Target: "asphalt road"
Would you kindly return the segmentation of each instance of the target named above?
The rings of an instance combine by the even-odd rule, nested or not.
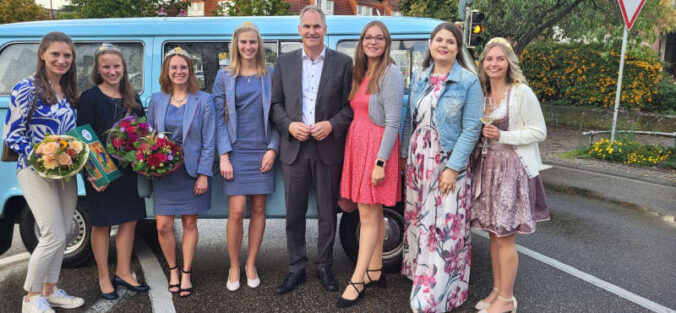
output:
[[[539,224],[535,234],[519,236],[517,242],[520,246],[520,268],[515,288],[520,312],[676,312],[674,272],[676,268],[676,225],[659,217],[614,203],[547,190],[552,220]],[[173,297],[171,303],[177,312],[335,312],[334,303],[341,292],[325,292],[315,277],[312,262],[316,253],[316,221],[309,221],[307,235],[309,259],[308,282],[287,295],[278,296],[273,289],[286,274],[287,262],[283,220],[268,220],[266,232],[257,267],[262,283],[256,290],[248,288],[242,275],[242,287],[233,293],[224,288],[229,265],[225,242],[225,220],[200,220],[200,238],[193,273],[194,295],[187,298]],[[112,303],[98,299],[94,262],[84,267],[63,270],[61,286],[71,293],[86,298],[85,307],[74,310],[57,310],[57,312],[151,312],[153,304],[149,295],[125,293],[121,300]],[[368,289],[366,297],[356,306],[343,312],[410,312],[408,301],[411,282],[397,274],[389,274],[387,289]],[[18,312],[27,264],[26,260],[4,264],[8,257],[20,255],[25,251],[16,236],[12,249],[0,257],[0,312]],[[491,280],[488,241],[481,233],[473,233],[472,267],[468,302],[453,312],[475,312],[472,305],[491,290]],[[336,236],[334,271],[342,287],[348,282],[352,267]],[[152,249],[151,258],[162,266],[166,276],[166,267],[154,237],[142,233],[138,236]],[[133,265],[138,276],[145,275],[136,258]]]

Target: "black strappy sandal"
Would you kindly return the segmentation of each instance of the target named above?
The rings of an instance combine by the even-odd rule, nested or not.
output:
[[[367,269],[366,271],[366,275],[370,282],[366,283],[365,282],[365,287],[376,286],[380,288],[385,288],[386,286],[386,276],[384,272],[382,272],[382,267],[379,269]],[[369,274],[369,272],[381,272],[381,277],[377,280],[373,280]]]
[[[360,299],[364,297],[366,288],[364,282],[350,282],[350,285],[358,292],[358,296],[354,299],[352,300],[346,299],[341,296],[336,303],[337,308],[343,308],[352,306],[357,303]],[[362,284],[363,288],[361,292],[357,286]]]
[[[180,290],[181,275],[179,275],[179,283],[177,284],[169,284],[168,287],[168,291],[175,294],[176,292],[177,294]],[[171,267],[170,266],[169,271],[178,270],[178,264],[173,267]],[[175,291],[172,291],[171,289],[174,288],[179,288]],[[169,280],[171,280],[171,275],[170,278]]]
[[[188,297],[192,295],[194,290],[192,283],[192,278],[191,281],[191,287],[187,288],[180,288],[179,286],[179,290],[178,292],[180,297]],[[182,274],[191,274],[191,271],[187,271],[181,270]],[[182,293],[186,292],[189,294],[184,294]]]

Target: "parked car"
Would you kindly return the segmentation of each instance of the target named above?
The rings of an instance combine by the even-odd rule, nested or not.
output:
[[[228,66],[229,44],[233,30],[244,21],[254,22],[259,28],[263,39],[266,62],[272,66],[279,54],[301,48],[301,40],[297,32],[298,16],[277,17],[141,18],[64,20],[29,22],[0,25],[0,117],[4,122],[11,89],[19,80],[31,74],[36,67],[36,52],[41,37],[48,32],[58,30],[70,35],[75,44],[79,77],[86,78],[91,68],[95,49],[103,42],[112,42],[121,48],[127,61],[131,81],[146,107],[152,93],[160,90],[158,81],[164,53],[179,45],[194,56],[203,83],[201,88],[209,93],[218,70]],[[352,56],[363,25],[374,19],[382,20],[387,26],[393,39],[392,55],[404,75],[407,90],[414,73],[418,70],[427,51],[429,34],[442,21],[428,18],[400,17],[327,16],[328,31],[324,41],[328,47]],[[14,224],[18,222],[22,240],[30,252],[37,245],[38,229],[17,183],[15,163],[0,163],[0,202],[0,255],[11,246]],[[90,224],[87,212],[82,179],[78,176],[78,192],[80,200],[73,218],[74,224],[69,234],[64,266],[80,266],[91,259]],[[403,249],[403,232],[404,228],[403,203],[393,207],[386,207],[384,213],[386,231],[383,262],[388,271],[399,271]],[[358,253],[359,223],[358,211],[350,214],[342,214],[339,230],[342,245],[347,255],[355,261]],[[271,218],[285,218],[285,210],[282,175],[278,165],[276,193],[267,198],[267,216]],[[228,214],[227,201],[221,192],[213,192],[212,207],[202,218],[226,218]],[[307,217],[316,218],[315,200],[312,194]],[[78,79],[79,89],[84,90],[93,84],[87,79]],[[147,219],[152,219],[152,202],[146,199]],[[462,52],[467,64],[474,65],[467,50]],[[213,190],[221,190],[221,181],[215,178]]]

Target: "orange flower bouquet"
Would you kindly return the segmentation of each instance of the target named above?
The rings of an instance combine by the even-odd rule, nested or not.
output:
[[[83,142],[69,135],[47,135],[43,141],[34,145],[33,149],[28,158],[28,162],[41,177],[52,179],[63,179],[68,181],[70,177],[77,174],[85,165],[89,156],[89,147]]]

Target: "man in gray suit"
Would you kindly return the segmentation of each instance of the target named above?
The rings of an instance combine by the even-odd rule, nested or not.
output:
[[[271,117],[281,134],[280,153],[285,187],[287,247],[290,259],[289,273],[275,290],[279,294],[287,293],[306,280],[305,271],[307,261],[305,239],[306,216],[310,186],[314,187],[317,198],[318,220],[318,250],[316,263],[317,275],[325,289],[329,291],[337,291],[337,284],[331,270],[336,223],[336,217],[346,133],[353,116],[348,99],[351,86],[352,62],[350,57],[325,47],[323,39],[327,29],[324,13],[317,6],[306,6],[300,13],[299,33],[304,44],[301,49],[281,55],[276,64],[273,81]]]

